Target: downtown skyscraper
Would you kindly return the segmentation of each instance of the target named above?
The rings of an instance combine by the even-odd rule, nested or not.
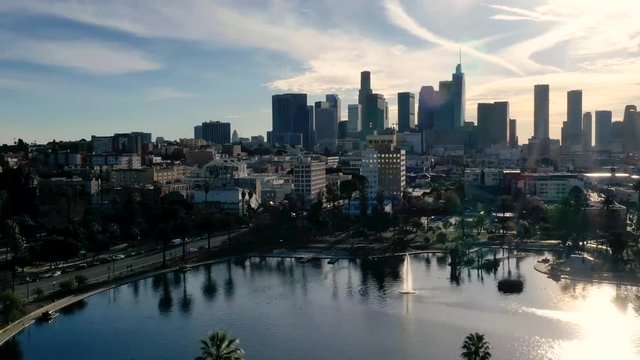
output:
[[[388,105],[383,95],[374,93],[371,88],[371,77],[369,71],[363,71],[361,74],[360,88],[358,98],[358,102],[361,107],[362,122],[361,129],[363,135],[369,135],[382,130],[388,127]]]
[[[398,108],[398,132],[407,132],[414,128],[415,128],[415,94],[410,92],[401,92],[397,94]]]
[[[549,85],[545,84],[539,84],[534,86],[534,139],[541,140],[549,140]]]
[[[464,74],[462,71],[461,64],[457,64],[455,73],[452,74],[452,80],[439,81],[437,92],[432,86],[423,86],[420,91],[418,102],[418,128],[423,131],[426,130],[433,130],[441,132],[452,132],[460,128],[464,125],[465,115],[465,85]]]
[[[562,143],[563,147],[581,146],[583,144],[582,135],[582,90],[572,90],[567,92],[567,120],[563,123],[562,130]]]
[[[314,145],[314,129],[315,127],[313,106],[310,110],[307,105],[307,94],[299,94],[292,93],[288,94],[272,95],[272,130],[270,134],[270,142],[274,145],[280,145],[301,146],[307,149],[313,149]]]

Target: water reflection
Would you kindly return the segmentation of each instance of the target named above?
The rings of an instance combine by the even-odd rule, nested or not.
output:
[[[561,360],[568,359],[637,359],[640,351],[640,323],[637,312],[631,307],[616,302],[625,296],[620,296],[617,289],[606,286],[598,286],[585,289],[578,302],[572,303],[572,308],[566,311],[528,309],[535,314],[572,325],[579,329],[579,338],[575,340],[557,342],[551,350],[553,358]]]
[[[183,288],[182,297],[180,301],[180,309],[183,314],[190,314],[192,309],[192,300],[191,295],[187,294],[187,284],[186,275],[184,271],[182,274],[182,280]]]
[[[204,282],[201,289],[204,297],[209,302],[213,301],[217,292],[217,286],[215,281],[212,276],[212,266],[213,265],[209,264],[204,266],[205,275]]]
[[[230,260],[228,261],[227,262],[227,277],[224,283],[224,294],[226,299],[230,299],[233,297],[234,293],[234,283],[232,275],[231,264],[231,260]]]
[[[60,316],[54,323],[29,329],[18,336],[24,360],[50,358],[73,360],[85,360],[87,352],[93,354],[92,360],[132,358],[161,358],[170,359],[193,358],[197,349],[193,345],[215,325],[238,335],[253,359],[260,360],[285,358],[319,360],[335,357],[335,349],[349,353],[348,358],[385,359],[454,359],[464,335],[475,330],[486,333],[494,349],[494,358],[531,360],[602,359],[605,352],[595,348],[605,346],[610,359],[638,359],[640,339],[640,292],[638,288],[573,282],[565,280],[555,283],[533,269],[536,257],[507,256],[503,259],[497,254],[501,266],[496,279],[478,268],[454,268],[453,277],[458,276],[459,285],[452,281],[452,268],[446,265],[450,256],[417,255],[412,258],[414,286],[420,293],[405,297],[397,292],[402,286],[402,257],[373,261],[341,261],[335,265],[320,263],[297,264],[293,259],[250,259],[244,263],[228,262],[204,266],[198,271],[159,274],[141,282],[135,296],[133,285],[119,287],[118,303],[108,302],[115,293],[103,293],[88,299],[81,311],[73,310],[73,316]],[[526,280],[526,289],[522,293],[505,296],[497,291],[498,279]],[[374,327],[385,328],[386,340],[372,342],[368,330]],[[63,339],[74,338],[74,354]],[[196,306],[214,301],[218,297],[227,298],[211,306]],[[494,254],[486,251],[480,258],[492,260]],[[108,336],[109,342],[94,342],[101,336]],[[166,316],[176,307],[179,316]],[[13,359],[0,351],[0,360]],[[148,342],[149,338],[163,338],[161,342]]]
[[[167,273],[156,275],[160,290],[161,290],[161,296],[159,299],[157,307],[161,315],[168,315],[172,311],[173,305],[173,300],[169,281],[169,277]]]
[[[64,315],[72,315],[77,313],[81,311],[86,308],[88,304],[86,300],[82,299],[69,305],[65,307],[61,308],[59,312]]]

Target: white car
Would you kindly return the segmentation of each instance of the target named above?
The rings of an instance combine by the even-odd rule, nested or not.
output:
[[[119,254],[114,254],[116,255],[112,255],[111,258],[113,260],[120,260],[126,258],[123,255]]]

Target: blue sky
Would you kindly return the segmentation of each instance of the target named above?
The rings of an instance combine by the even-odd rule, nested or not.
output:
[[[551,136],[559,137],[561,123],[566,117],[566,90],[584,89],[584,111],[613,110],[615,119],[620,119],[625,104],[637,104],[640,87],[640,22],[632,15],[640,11],[638,0],[619,0],[609,3],[593,0],[525,0],[496,1],[454,0],[170,0],[139,1],[61,0],[7,0],[0,2],[0,143],[12,142],[15,137],[31,141],[68,140],[128,131],[145,131],[171,139],[193,136],[192,126],[206,120],[229,121],[242,137],[264,133],[271,127],[270,94],[297,91],[310,93],[309,102],[322,98],[325,93],[340,93],[345,114],[346,104],[356,102],[360,70],[372,70],[372,88],[388,97],[392,122],[396,116],[396,92],[418,91],[421,85],[433,85],[451,75],[461,48],[467,80],[467,120],[475,120],[477,102],[510,100],[512,117],[518,119],[518,134],[522,142],[532,134],[533,84],[548,83],[551,87]]]

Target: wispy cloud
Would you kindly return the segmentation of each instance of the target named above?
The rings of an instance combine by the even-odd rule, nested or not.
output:
[[[0,60],[25,62],[35,64],[67,68],[80,72],[96,75],[116,75],[155,70],[162,68],[161,64],[142,52],[119,44],[89,40],[41,40],[10,36],[5,34],[1,37],[4,44],[0,49]]]
[[[170,87],[156,87],[149,90],[147,94],[147,100],[154,101],[158,101],[174,99],[181,99],[197,97],[199,96],[197,93],[181,91],[174,89]]]
[[[356,98],[360,70],[371,70],[373,88],[391,98],[399,91],[417,91],[421,85],[434,84],[450,76],[459,48],[465,55],[465,70],[467,74],[468,118],[475,119],[477,101],[510,100],[513,115],[521,121],[519,127],[523,139],[531,132],[533,112],[533,83],[550,83],[552,88],[551,112],[553,121],[560,124],[566,110],[566,89],[583,88],[585,96],[585,109],[608,108],[614,111],[633,99],[640,89],[632,81],[640,76],[640,69],[636,61],[640,47],[640,22],[632,15],[638,7],[637,0],[620,0],[604,3],[600,0],[535,0],[518,2],[457,0],[430,0],[426,7],[420,0],[329,0],[306,3],[279,0],[261,1],[218,0],[209,2],[197,0],[156,0],[151,4],[124,0],[102,1],[80,0],[23,0],[0,2],[0,13],[34,14],[57,17],[93,26],[111,29],[125,37],[135,37],[138,42],[153,39],[177,40],[188,46],[260,50],[286,57],[297,65],[284,72],[264,70],[263,85],[274,92],[295,91],[306,92],[313,96],[338,91],[348,103]],[[146,54],[121,45],[85,40],[107,49],[105,57],[93,47],[63,42],[49,48],[40,43],[9,53],[14,60],[66,67],[89,73],[108,74],[151,70],[166,66]],[[185,98],[198,95],[169,88],[160,88],[147,94],[149,99]],[[6,49],[0,48],[0,57],[18,45],[11,44]],[[56,50],[65,48],[66,55],[56,55]],[[370,12],[372,6],[380,6],[381,12]],[[458,11],[434,11],[453,7]],[[113,63],[130,65],[113,68]],[[354,19],[358,19],[358,27],[352,25]]]
[[[506,12],[508,14],[496,14],[490,17],[493,19],[504,20],[520,20],[543,21],[559,21],[564,19],[555,16],[549,15],[535,11],[509,6],[501,5],[497,5],[489,4],[488,7]]]
[[[407,14],[399,0],[386,0],[384,3],[390,21],[399,27],[418,37],[427,41],[441,46],[453,51],[462,50],[467,54],[500,66],[522,76],[523,72],[504,59],[484,53],[464,44],[449,40],[432,32],[420,25],[411,17]]]

